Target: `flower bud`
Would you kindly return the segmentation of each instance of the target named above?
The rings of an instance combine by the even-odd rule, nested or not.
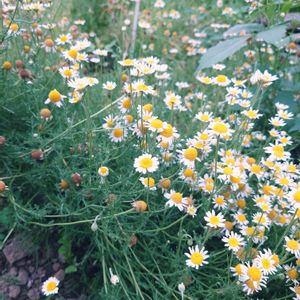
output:
[[[61,179],[61,183],[60,181],[59,185],[61,189],[61,190],[65,190],[69,188],[69,184],[67,180],[63,179]]]
[[[139,212],[143,212],[147,210],[147,204],[146,202],[142,200],[137,200],[139,201],[134,201],[132,204],[132,205],[138,213]]]
[[[31,156],[32,158],[36,160],[43,160],[44,158],[44,154],[42,150],[40,149],[34,149],[33,151],[32,149]]]
[[[0,136],[0,147],[4,146],[6,142],[6,138],[4,136]]]
[[[72,174],[71,178],[73,182],[74,182],[77,187],[79,187],[81,183],[81,175],[79,173],[76,173]]]
[[[2,181],[0,181],[0,193],[3,193],[5,191],[6,187],[5,183]]]

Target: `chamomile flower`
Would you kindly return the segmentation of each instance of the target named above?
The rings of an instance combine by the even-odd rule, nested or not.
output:
[[[194,246],[196,247],[189,247],[189,253],[185,253],[185,254],[188,258],[186,261],[186,265],[190,267],[194,268],[198,270],[199,268],[200,267],[206,264],[208,264],[207,259],[209,258],[208,251],[207,252],[203,246],[200,250],[198,245]]]
[[[59,281],[56,277],[50,277],[43,283],[41,288],[42,292],[45,296],[48,296],[53,295],[58,293],[58,287],[60,282]]]
[[[126,67],[130,67],[134,66],[134,65],[136,61],[135,59],[124,59],[126,60],[118,61],[119,64]]]
[[[75,63],[78,59],[79,51],[74,47],[73,47],[68,50],[64,51],[63,54],[64,58],[70,61],[71,62]]]
[[[109,168],[105,166],[101,166],[100,168],[99,166],[98,173],[101,177],[107,177],[109,174]]]
[[[286,236],[285,239],[285,248],[288,252],[293,254],[298,258],[300,258],[300,243],[296,239],[292,239]]]
[[[62,102],[65,97],[66,99],[66,96],[60,94],[60,92],[58,90],[54,89],[49,92],[47,100],[46,99],[45,104],[47,104],[52,103],[58,107],[61,107],[63,105]]]
[[[59,71],[60,75],[64,78],[69,79],[73,77],[76,77],[78,74],[77,70],[74,69],[69,67],[63,67],[59,69]]]
[[[225,200],[224,196],[220,195],[216,195],[218,196],[215,196],[213,200],[215,210],[216,209],[222,210],[226,208],[227,204],[226,200]]]
[[[211,121],[212,121],[213,116],[212,112],[198,112],[195,117],[195,119],[196,119],[202,122],[207,123]]]
[[[63,34],[59,35],[57,39],[55,40],[58,45],[61,45],[70,44],[72,40],[72,35],[69,33],[65,34]]]
[[[228,124],[224,121],[220,120],[221,121],[212,121],[209,126],[213,135],[219,136],[226,139],[230,137],[232,135],[233,131]]]
[[[187,203],[186,198],[184,198],[182,193],[178,192],[174,191],[176,190],[171,189],[170,192],[166,192],[164,195],[165,198],[168,199],[168,200],[165,205],[169,207],[173,207],[173,206],[177,207],[180,211],[183,211]]]
[[[125,97],[125,98],[121,100],[118,104],[118,106],[121,112],[124,113],[128,112],[131,108],[132,106],[132,102],[130,98],[129,97]]]
[[[225,226],[225,221],[224,217],[222,213],[216,214],[214,210],[210,211],[208,211],[205,216],[204,219],[209,227],[214,228],[221,228]]]
[[[178,150],[179,154],[179,158],[180,162],[186,166],[193,168],[195,167],[195,163],[197,159],[198,161],[198,153],[197,149],[193,147],[190,147],[182,150]]]
[[[242,111],[242,114],[246,116],[247,118],[252,119],[257,119],[263,115],[258,113],[260,111],[251,109],[248,110]]]
[[[214,84],[216,84],[216,85],[224,87],[229,85],[231,81],[230,80],[227,76],[221,74],[221,75],[216,76],[213,80]]]
[[[47,53],[52,53],[50,52],[55,53],[56,51],[56,49],[54,41],[50,38],[48,38],[44,40],[41,46],[43,48],[44,48]]]
[[[143,187],[149,188],[147,189],[154,191],[152,190],[156,190],[155,182],[154,178],[150,177],[140,177],[139,181],[140,179],[140,182],[145,186]]]
[[[223,237],[222,241],[224,242],[226,247],[234,252],[238,251],[239,249],[245,245],[245,242],[242,236],[236,233],[231,232],[228,236]]]
[[[275,127],[282,127],[286,125],[286,122],[285,124],[284,120],[279,117],[272,117],[269,121],[269,123]]]
[[[103,83],[102,87],[104,87],[102,88],[108,91],[111,91],[115,89],[117,85],[115,84],[117,83],[110,81],[106,81],[108,82]]]
[[[121,126],[120,124],[116,124],[116,125],[113,129],[110,134],[110,137],[112,141],[118,143],[118,142],[122,142],[127,135],[128,132],[126,128]]]
[[[150,173],[154,172],[158,169],[159,165],[158,159],[150,154],[144,154],[140,156],[136,158],[135,157],[134,166],[137,172],[145,174],[148,172]]]
[[[192,205],[188,205],[187,207],[186,205],[186,213],[194,218],[196,216],[197,212],[197,208]]]
[[[262,272],[266,275],[270,275],[275,273],[276,271],[276,262],[274,259],[274,257],[270,249],[263,251],[262,253],[261,250],[255,259],[254,258],[253,264],[263,271]]]
[[[299,210],[300,210],[300,186],[296,186],[298,187],[293,188],[289,193],[287,196],[287,198],[293,207],[294,207]]]

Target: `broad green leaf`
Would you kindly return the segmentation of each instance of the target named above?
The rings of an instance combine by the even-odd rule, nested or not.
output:
[[[278,48],[282,48],[287,46],[290,42],[294,42],[300,40],[300,34],[293,34],[291,35],[286,37],[282,39],[275,43],[275,44]]]
[[[294,124],[289,130],[289,132],[300,131],[300,117],[298,117],[294,119]]]
[[[211,67],[213,65],[217,63],[222,61],[231,56],[242,48],[247,45],[247,40],[250,36],[242,36],[244,37],[240,37],[229,39],[228,40],[219,42],[218,44],[208,49],[206,53],[201,57],[197,71],[197,72],[205,68]]]
[[[268,43],[270,43],[276,46],[286,35],[286,25],[277,25],[279,26],[275,26],[265,31],[263,31],[257,34],[256,37],[257,40],[262,40]]]
[[[243,24],[238,24],[230,28],[225,32],[224,31],[224,36],[225,36],[233,34],[238,34],[245,31],[247,33],[259,31],[263,29],[265,27],[261,24],[255,23],[247,23]]]
[[[77,268],[76,265],[70,265],[65,269],[65,273],[68,274],[72,273],[77,272]]]

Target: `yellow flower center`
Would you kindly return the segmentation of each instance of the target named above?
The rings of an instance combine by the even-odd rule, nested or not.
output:
[[[202,117],[201,115],[199,119],[204,122],[208,122],[209,120],[209,116],[207,115],[202,115]]]
[[[52,292],[50,291],[54,291],[57,287],[57,284],[54,282],[52,281],[48,283],[47,286],[47,291]]]
[[[287,274],[289,278],[294,280],[298,278],[298,273],[296,269],[291,269],[287,271]]]
[[[140,163],[140,167],[144,168],[145,169],[151,168],[153,166],[153,162],[151,158],[146,158],[148,157],[141,159]]]
[[[161,135],[165,137],[172,137],[173,133],[173,128],[169,123],[166,127],[160,134]]]
[[[191,161],[192,161],[196,160],[198,153],[196,149],[191,147],[186,149],[183,152],[183,156],[187,159]]]
[[[261,278],[261,270],[260,272],[259,268],[253,266],[248,268],[247,275],[249,276],[251,280],[255,281],[259,281]]]
[[[260,173],[261,171],[261,167],[258,165],[253,165],[251,168],[251,172],[255,173],[256,174]]]
[[[219,75],[216,77],[216,81],[220,83],[223,83],[227,81],[227,77],[224,75]]]
[[[247,227],[246,230],[245,229],[247,235],[250,236],[254,234],[255,230],[255,228],[253,227]]]
[[[248,287],[249,288],[252,290],[255,290],[254,281],[252,280],[248,280],[246,283],[246,284]]]
[[[150,113],[150,111],[151,113],[153,109],[153,105],[149,103],[147,105],[146,103],[143,107],[143,108],[145,111]]]
[[[106,174],[108,170],[108,168],[106,167],[100,167],[99,172],[102,174]]]
[[[232,247],[234,247],[234,248],[239,246],[239,242],[237,238],[233,237],[232,237],[228,239],[228,245]]]
[[[144,184],[151,188],[154,187],[155,183],[155,180],[151,177],[144,179]]]
[[[243,265],[239,264],[235,266],[235,270],[238,275],[241,275],[242,273],[242,266]]]
[[[124,65],[127,66],[132,66],[134,63],[135,62],[131,59],[125,59],[123,62]]]
[[[185,169],[183,173],[185,177],[192,177],[194,174],[193,170],[189,168]]]
[[[63,70],[65,71],[63,72],[66,77],[71,77],[72,75],[72,71],[69,69],[65,69],[67,70]]]
[[[223,168],[223,173],[226,175],[231,175],[233,171],[232,168],[228,167],[224,167],[226,168]]]
[[[54,43],[52,39],[46,39],[44,42],[47,47],[53,47],[54,45]]]
[[[268,269],[272,266],[272,265],[269,259],[265,258],[264,257],[261,261],[262,267],[267,270]]]
[[[128,109],[131,107],[131,102],[130,98],[127,98],[123,100],[122,104],[123,108]]]
[[[68,38],[66,35],[64,35],[60,37],[60,41],[65,42],[69,39]]]
[[[289,240],[287,243],[287,247],[291,249],[292,250],[293,250],[297,251],[299,248],[299,243],[295,240]]]
[[[210,219],[210,223],[213,225],[218,225],[220,222],[220,220],[218,216],[211,216]]]
[[[123,136],[123,129],[121,128],[115,128],[113,132],[114,137],[119,138]]]
[[[229,131],[228,130],[227,126],[223,123],[218,122],[220,123],[215,123],[212,129],[216,132],[219,133],[225,134]]]
[[[60,101],[61,99],[61,95],[57,90],[53,90],[48,94],[48,98],[49,98],[51,102],[55,102],[55,103]]]
[[[150,122],[150,126],[156,129],[161,129],[163,126],[163,122],[159,119],[155,119]]]
[[[76,49],[70,49],[68,52],[68,54],[71,58],[76,59],[78,54],[78,50]]]
[[[194,252],[191,256],[191,258],[190,258],[192,263],[196,265],[198,265],[202,264],[202,263],[204,259],[203,255],[202,254],[198,252]]]
[[[15,23],[14,23],[10,25],[10,28],[13,32],[17,32],[19,29],[19,25]]]
[[[224,204],[224,199],[221,197],[217,197],[215,200],[216,203],[220,205]]]
[[[295,192],[293,197],[296,202],[299,203],[300,203],[300,190]]]
[[[177,204],[182,202],[182,194],[178,192],[174,193],[173,193],[170,198],[171,198],[172,201],[176,203],[177,203]]]

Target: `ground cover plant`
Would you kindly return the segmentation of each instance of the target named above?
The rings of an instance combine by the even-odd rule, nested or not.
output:
[[[4,299],[284,299],[300,299],[300,270],[299,97],[299,3],[292,1],[205,1],[200,0],[172,1],[82,1],[16,1],[4,0],[1,7],[2,20],[0,52],[0,162],[0,240],[1,258],[0,296]],[[30,250],[32,273],[24,282],[20,282],[20,261],[25,255],[12,259],[15,241],[19,241],[24,251]],[[52,259],[59,255],[60,263]]]

